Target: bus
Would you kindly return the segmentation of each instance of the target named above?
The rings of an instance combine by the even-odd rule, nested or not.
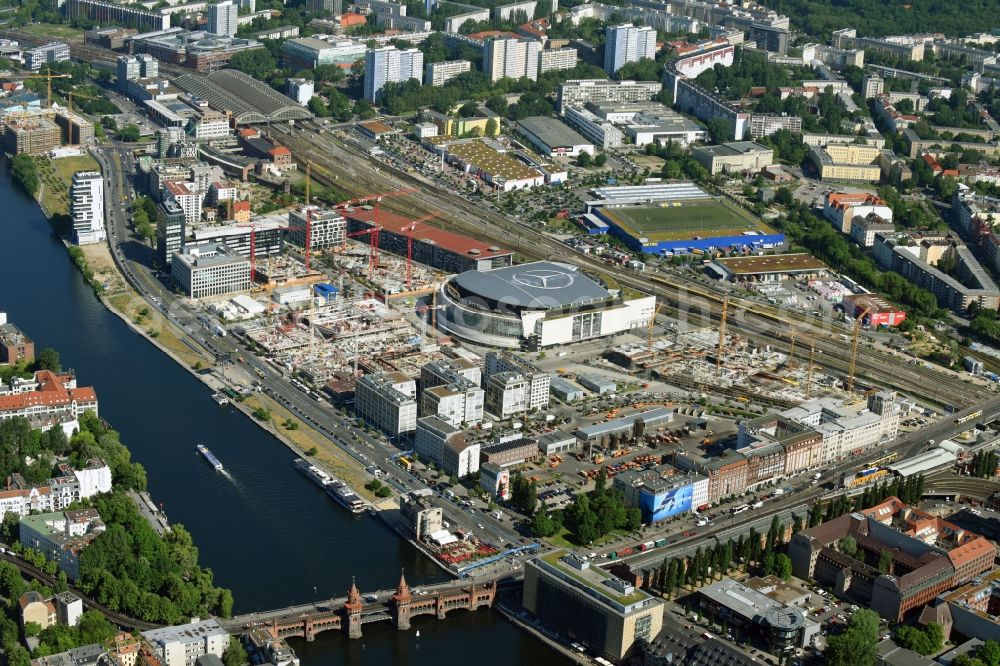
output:
[[[868,468],[875,467],[881,467],[889,464],[895,461],[898,457],[898,452],[893,452],[885,455],[879,458],[873,460],[868,463]]]

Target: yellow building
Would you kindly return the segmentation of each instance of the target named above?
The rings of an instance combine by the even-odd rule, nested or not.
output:
[[[836,180],[871,181],[878,182],[881,177],[881,168],[879,160],[882,150],[878,147],[861,144],[829,144],[825,146],[811,146],[810,151],[810,158],[816,167],[821,180]]]
[[[57,614],[55,606],[51,600],[43,598],[41,594],[35,591],[27,591],[18,600],[21,617],[22,627],[32,622],[37,624],[43,629],[57,624]]]
[[[490,119],[486,117],[472,117],[466,118],[436,113],[429,113],[431,122],[436,125],[441,136],[448,136],[459,137],[467,135],[477,129],[480,136],[496,136],[499,132],[499,119],[496,120],[492,134],[487,134],[487,127]]]

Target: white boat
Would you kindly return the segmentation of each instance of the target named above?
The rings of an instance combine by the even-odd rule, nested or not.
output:
[[[196,448],[201,455],[218,471],[224,471],[224,467],[219,459],[215,457],[209,449],[202,444],[198,444]]]

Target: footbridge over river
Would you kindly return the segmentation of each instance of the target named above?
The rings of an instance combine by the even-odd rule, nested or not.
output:
[[[458,609],[472,611],[482,607],[491,607],[495,600],[497,583],[493,581],[483,582],[456,581],[423,587],[418,591],[411,591],[402,574],[396,589],[362,594],[353,581],[346,597],[270,611],[250,613],[219,621],[230,633],[237,634],[253,628],[266,628],[275,638],[302,637],[311,642],[318,633],[331,630],[343,631],[349,638],[361,638],[363,625],[373,622],[390,621],[400,630],[409,630],[411,618],[423,615],[433,615],[438,619],[444,619],[450,611]]]

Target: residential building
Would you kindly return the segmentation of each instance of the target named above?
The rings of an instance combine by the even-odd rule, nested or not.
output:
[[[75,242],[79,245],[103,242],[106,238],[106,233],[104,221],[104,181],[100,172],[75,172],[73,178],[69,194],[70,214],[72,220]]]
[[[210,654],[220,658],[229,645],[229,634],[214,618],[182,625],[170,626],[142,632],[142,636],[152,645],[163,666],[194,666],[199,657]]]
[[[873,193],[865,192],[829,192],[826,196],[824,202],[824,216],[833,223],[834,227],[843,234],[851,234],[851,227],[855,218],[866,218],[870,215],[874,215],[881,220],[891,224],[893,217],[892,211],[888,204]],[[867,243],[866,247],[872,246]]]
[[[895,229],[894,225],[890,222],[886,221],[876,214],[872,213],[864,217],[854,217],[851,221],[850,238],[859,245],[864,248],[870,248],[874,246],[876,236],[879,234],[891,234]]]
[[[416,382],[400,372],[368,374],[357,380],[355,394],[355,409],[358,416],[393,437],[415,431],[418,410],[416,388]]]
[[[83,603],[82,599],[71,592],[65,591],[56,594],[52,599],[56,605],[58,623],[65,626],[77,626],[83,614]]]
[[[366,58],[366,43],[343,38],[336,39],[331,36],[326,40],[316,36],[286,40],[281,47],[283,61],[288,66],[301,69],[313,69],[317,66],[329,64],[347,66]]]
[[[567,106],[582,106],[589,102],[598,103],[614,104],[652,100],[659,94],[663,87],[661,82],[647,82],[627,80],[617,81],[602,79],[582,79],[578,80],[568,80],[560,85],[558,95],[557,106],[562,114]]]
[[[165,191],[162,199],[173,199],[183,211],[187,225],[193,226],[201,221],[202,213],[202,205],[204,196],[193,182],[175,181],[167,181],[162,184]]]
[[[317,206],[309,205],[288,212],[288,227],[286,233],[286,239],[290,242],[305,249],[306,243],[306,231],[308,228],[309,249],[314,250],[338,247],[346,245],[346,228],[347,224],[345,218],[335,211],[323,209]]]
[[[116,3],[103,0],[67,0],[64,5],[67,18],[72,19],[87,19],[99,25],[123,25],[138,29],[144,32],[168,29],[170,25],[170,13],[159,10],[148,10],[143,7]]]
[[[238,26],[237,19],[239,11],[239,7],[230,0],[224,0],[208,6],[208,25],[207,32],[219,36],[232,37],[236,35]]]
[[[79,553],[106,529],[96,509],[86,509],[31,515],[22,517],[19,526],[19,540],[27,548],[31,548],[42,554],[48,559],[55,562],[61,571],[65,572],[70,581],[76,581],[79,577]]]
[[[22,629],[29,623],[35,623],[43,630],[58,623],[57,610],[53,601],[45,598],[37,591],[29,590],[20,596],[17,601]]]
[[[659,632],[663,622],[663,602],[588,561],[560,549],[525,562],[523,607],[540,622],[570,640],[582,644],[595,655],[618,662],[630,655],[635,645],[651,641]]]
[[[456,426],[464,424],[471,425],[477,424],[483,419],[484,401],[484,390],[468,380],[462,380],[457,382],[424,388],[421,395],[420,413],[424,416],[436,416]]]
[[[469,441],[461,430],[447,421],[436,416],[426,416],[416,421],[415,448],[422,459],[432,461],[446,474],[460,478],[479,472],[480,445]]]
[[[19,362],[31,363],[34,359],[34,342],[27,336],[14,324],[8,321],[6,312],[0,312],[0,364],[13,365]]]
[[[166,196],[157,206],[156,225],[157,261],[160,266],[165,268],[169,266],[173,259],[174,254],[180,251],[185,240],[186,217],[185,212],[175,198]]]
[[[797,133],[801,133],[802,125],[802,118],[796,115],[782,114],[777,115],[753,113],[750,119],[750,135],[752,139],[757,139],[762,137],[769,136],[780,130],[786,130]]]
[[[453,60],[425,64],[424,83],[436,86],[441,86],[449,80],[460,74],[471,71],[471,62],[467,60]]]
[[[857,49],[890,55],[901,60],[923,61],[926,43],[918,38],[891,38],[883,39],[858,37],[856,29],[851,27],[833,31],[830,42],[832,46],[844,49]]]
[[[327,14],[334,16],[340,16],[343,12],[343,0],[306,0],[305,9],[311,13],[316,15]]]
[[[47,370],[38,370],[30,380],[12,380],[8,386],[0,386],[0,420],[18,417],[25,417],[36,427],[44,429],[61,420],[74,420],[87,411],[98,414],[98,401],[93,387],[77,387],[76,377],[68,373],[57,374]]]
[[[29,70],[36,71],[40,70],[43,66],[58,62],[65,62],[70,60],[70,52],[68,44],[61,42],[50,42],[44,45],[33,48],[24,52],[24,61],[25,65]]]
[[[421,80],[423,71],[423,54],[419,49],[413,48],[401,50],[393,46],[387,46],[368,50],[365,54],[365,68],[364,89],[365,99],[372,103],[376,102],[379,96],[379,92],[386,83],[397,82],[402,82],[412,79]]]
[[[873,73],[864,75],[862,82],[862,93],[865,99],[871,99],[877,97],[883,93],[884,89],[884,79],[877,74]]]
[[[490,18],[490,11],[488,7],[450,16],[445,19],[445,33],[458,33],[461,26],[469,21],[476,23],[483,21],[488,21]],[[468,4],[464,6],[470,7]]]
[[[514,79],[527,78],[531,80],[537,80],[541,47],[538,41],[516,38],[493,38],[486,42],[483,59],[483,72],[493,81],[497,81],[502,78],[510,78]]]
[[[649,26],[638,27],[630,24],[624,24],[615,26],[608,26],[605,30],[605,43],[604,70],[610,74],[614,74],[626,64],[638,61],[642,59],[655,59],[656,53],[656,29]]]
[[[530,362],[510,352],[502,351],[491,351],[486,353],[484,378],[488,381],[491,376],[497,373],[508,372],[518,373],[528,381],[528,390],[526,410],[543,410],[549,407],[551,375]]]
[[[480,466],[480,487],[487,491],[491,497],[499,501],[507,501],[511,498],[510,472],[497,464],[488,462],[483,462]]]
[[[497,372],[487,376],[485,388],[485,410],[498,418],[503,419],[525,413],[528,409],[528,382],[523,376],[515,372]]]
[[[745,172],[756,173],[774,162],[773,149],[754,142],[741,141],[708,146],[697,146],[692,149],[692,156],[709,171],[712,176],[721,173],[738,173]]]
[[[185,246],[181,251],[175,253],[171,262],[171,268],[174,284],[188,297],[196,299],[249,290],[251,286],[250,261],[224,245],[218,244]]]
[[[575,67],[578,62],[576,49],[569,47],[563,47],[561,48],[541,50],[539,54],[539,74],[551,71],[571,69]]]

